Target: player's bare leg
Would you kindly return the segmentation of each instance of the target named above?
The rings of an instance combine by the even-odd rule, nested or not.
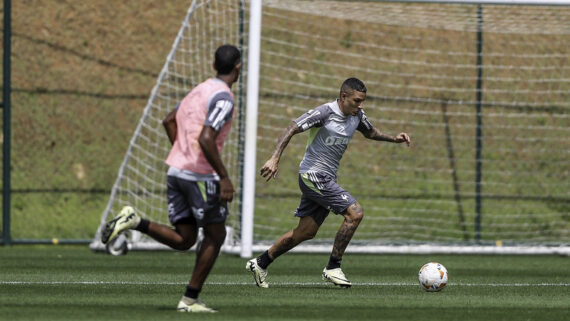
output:
[[[191,248],[196,242],[198,232],[198,228],[196,225],[188,224],[177,224],[174,229],[168,226],[152,222],[150,222],[147,234],[148,235],[159,242],[164,244],[176,250],[185,251]]]
[[[217,223],[215,224],[207,224],[203,229],[204,237],[197,252],[196,261],[191,279],[188,286],[195,288],[201,288],[205,281],[217,258],[226,236],[225,223]]]
[[[313,218],[309,217],[302,217],[299,221],[298,226],[294,229],[284,234],[271,246],[269,250],[265,252],[261,255],[248,261],[246,265],[246,269],[250,270],[252,273],[257,286],[264,288],[270,287],[266,281],[267,273],[267,267],[274,259],[290,250],[303,241],[314,238],[319,228]]]
[[[302,242],[314,238],[319,228],[313,218],[308,216],[300,218],[298,225],[296,228],[282,235],[272,246],[268,251],[269,255],[272,260],[287,252]]]
[[[339,229],[336,235],[330,259],[328,264],[322,272],[323,279],[337,285],[350,288],[351,284],[342,271],[340,267],[343,255],[348,245],[363,217],[363,210],[361,206],[358,202],[351,204],[344,215],[344,220]]]
[[[207,224],[203,229],[204,237],[198,249],[197,248],[196,260],[193,272],[185,293],[178,305],[178,311],[185,312],[218,312],[206,306],[198,297],[203,285],[217,258],[226,236],[225,223]]]
[[[102,242],[105,244],[112,241],[121,233],[129,229],[134,229],[146,234],[158,241],[174,249],[184,251],[192,247],[196,241],[198,229],[195,225],[187,224],[183,224],[177,225],[174,230],[172,227],[152,222],[148,220],[141,218],[131,206],[125,206],[118,216],[108,222],[105,226],[102,232]]]

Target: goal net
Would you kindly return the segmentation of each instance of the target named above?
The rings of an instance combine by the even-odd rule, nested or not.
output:
[[[363,205],[365,217],[346,252],[569,253],[570,237],[570,76],[568,60],[570,37],[570,7],[566,5],[516,5],[403,2],[264,0],[262,13],[256,164],[258,169],[269,157],[282,130],[303,112],[337,98],[341,81],[352,76],[363,80],[369,89],[364,107],[371,122],[386,134],[410,133],[413,147],[370,141],[356,133],[340,164],[339,183]],[[231,1],[196,1],[189,11],[127,152],[102,223],[127,203],[137,208],[144,216],[167,224],[164,183],[166,170],[163,161],[170,147],[160,122],[190,88],[211,75],[211,55],[217,45],[227,42],[239,44],[246,38],[249,2]],[[298,222],[293,216],[301,195],[297,183],[298,166],[306,145],[306,133],[292,138],[281,160],[279,179],[268,182],[256,176],[252,251],[262,251]],[[295,250],[329,252],[343,217],[330,213],[315,238]],[[240,182],[243,120],[235,121],[224,154],[235,182]],[[229,223],[232,236],[226,241],[225,250],[236,253],[240,245],[241,206],[234,200]],[[138,234],[129,239],[130,246],[142,248],[157,244]],[[96,235],[92,247],[101,246]],[[240,101],[240,111],[247,107]]]

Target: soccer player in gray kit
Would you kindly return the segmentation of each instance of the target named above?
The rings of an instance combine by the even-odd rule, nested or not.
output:
[[[337,172],[340,161],[355,131],[360,131],[367,139],[397,143],[405,143],[410,146],[411,141],[407,133],[401,133],[394,137],[381,132],[370,123],[363,110],[363,103],[366,98],[366,87],[360,79],[350,78],[343,82],[338,99],[310,110],[292,122],[284,131],[280,137],[273,153],[261,169],[261,175],[268,180],[277,176],[279,160],[291,137],[299,133],[309,130],[309,134],[306,151],[299,169],[299,184],[302,194],[300,202],[295,214],[300,219],[297,227],[285,233],[266,251],[259,256],[248,261],[245,268],[251,271],[257,286],[264,288],[270,287],[266,281],[268,267],[276,258],[290,250],[302,242],[313,238],[331,210],[336,214],[344,216],[344,220],[336,235],[330,259],[322,274],[322,279],[342,287],[350,287],[351,283],[341,269],[341,260],[346,248],[363,217],[363,209],[351,194],[337,184]]]

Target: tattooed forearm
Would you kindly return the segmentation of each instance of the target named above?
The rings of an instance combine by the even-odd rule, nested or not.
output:
[[[273,157],[277,157],[279,159],[281,156],[285,148],[288,144],[293,135],[300,133],[300,129],[297,125],[296,123],[292,122],[284,131],[279,138],[274,151],[273,153]]]
[[[385,134],[381,132],[376,128],[373,128],[372,130],[367,133],[366,132],[366,137],[374,140],[381,141],[394,142],[395,140],[396,139],[392,136]]]

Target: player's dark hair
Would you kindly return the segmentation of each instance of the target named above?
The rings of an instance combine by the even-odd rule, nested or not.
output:
[[[216,50],[215,55],[215,60],[214,64],[217,71],[219,75],[225,75],[230,74],[234,67],[240,62],[241,58],[241,54],[239,50],[235,46],[231,45],[222,45]]]
[[[351,93],[356,90],[357,91],[366,93],[367,90],[366,87],[362,81],[356,78],[347,78],[343,83],[340,90],[340,94],[341,96],[343,92],[348,94]]]

